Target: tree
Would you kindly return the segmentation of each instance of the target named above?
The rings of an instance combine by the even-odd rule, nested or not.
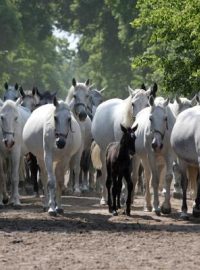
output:
[[[144,30],[148,38],[146,45],[145,51],[136,58],[133,62],[133,67],[137,69],[142,67],[151,69],[153,71],[153,75],[158,74],[163,82],[163,86],[166,92],[181,93],[187,95],[191,95],[191,93],[199,91],[198,87],[200,82],[200,70],[199,66],[200,54],[200,49],[199,45],[200,37],[200,27],[199,23],[200,19],[200,6],[199,1],[193,0],[171,0],[167,1],[161,0],[138,0],[137,6],[139,10],[139,17],[133,21],[132,26]]]

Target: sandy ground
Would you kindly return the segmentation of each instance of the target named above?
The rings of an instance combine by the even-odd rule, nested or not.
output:
[[[200,237],[200,220],[191,216],[187,222],[179,219],[181,201],[173,199],[172,202],[173,210],[172,214],[164,216],[157,216],[153,213],[146,213],[142,211],[143,199],[140,195],[136,197],[135,206],[131,213],[131,217],[127,217],[120,211],[119,216],[115,217],[108,213],[107,207],[99,206],[99,198],[93,196],[85,195],[81,197],[65,196],[63,199],[65,214],[55,217],[51,217],[44,213],[42,209],[41,199],[27,196],[22,197],[23,206],[21,210],[13,210],[9,205],[4,209],[0,210],[0,270],[16,270],[43,269],[48,270],[71,269],[79,270],[88,269],[111,269],[115,270],[134,269],[199,269]],[[189,201],[189,210],[191,213],[191,201]]]

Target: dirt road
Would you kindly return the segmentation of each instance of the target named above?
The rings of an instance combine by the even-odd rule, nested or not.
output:
[[[139,195],[135,201],[135,206],[130,217],[125,217],[121,211],[118,217],[113,217],[108,213],[107,208],[99,206],[99,199],[96,197],[79,197],[67,196],[63,198],[65,214],[63,216],[51,217],[42,211],[41,199],[37,199],[30,197],[22,197],[23,206],[21,210],[14,210],[8,206],[0,211],[0,270],[20,270],[39,269],[46,270],[73,269],[77,270],[90,269],[111,269],[115,270],[134,269],[199,269],[200,239],[200,219],[195,219],[191,216],[188,221],[183,221],[179,219],[180,207],[181,201],[172,199],[173,211],[171,215],[157,217],[154,213],[146,213],[142,211],[143,198]],[[191,213],[191,200],[189,210]]]

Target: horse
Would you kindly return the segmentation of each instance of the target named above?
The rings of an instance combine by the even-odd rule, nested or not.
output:
[[[14,205],[16,208],[20,207],[20,202],[18,189],[19,177],[19,169],[20,159],[24,152],[25,153],[26,149],[23,143],[22,134],[23,128],[25,124],[31,113],[29,110],[19,105],[18,103],[11,100],[6,100],[0,109],[0,154],[1,152],[0,159],[0,177],[1,181],[0,200],[0,204],[2,207],[3,203],[2,199],[4,194],[6,190],[2,190],[2,186],[6,187],[6,181],[3,166],[5,159],[9,157],[11,161],[8,166],[11,166],[11,192],[10,203]]]
[[[21,101],[20,103],[22,107],[23,106],[30,109],[31,112],[38,107],[47,104],[52,104],[54,98],[56,94],[56,92],[50,93],[48,90],[43,93],[40,92],[37,87],[33,86],[32,90],[28,90],[24,91],[21,85],[19,89]],[[36,157],[31,153],[28,153],[25,157],[26,172],[26,176],[29,181],[33,183],[33,188],[35,196],[39,196],[39,188],[37,178],[39,168],[38,166]]]
[[[48,213],[51,215],[55,215],[58,213],[63,213],[63,210],[61,206],[61,195],[64,182],[64,175],[69,168],[69,164],[72,156],[76,154],[81,146],[81,132],[80,127],[70,110],[69,106],[63,101],[57,101],[56,97],[54,97],[53,104],[47,104],[40,107],[33,111],[24,128],[23,133],[23,140],[27,147],[29,152],[33,153],[36,157],[41,171],[41,179],[43,184],[45,197],[44,204],[44,210],[48,209]]]
[[[5,101],[7,100],[11,100],[15,101],[17,100],[19,96],[19,92],[18,90],[19,86],[17,82],[14,86],[12,85],[8,85],[7,81],[6,83],[5,81],[4,88],[5,88],[5,92],[3,96],[3,100]]]
[[[89,96],[89,80],[88,80],[84,83],[77,83],[74,77],[72,80],[72,86],[69,91],[66,100],[67,104],[68,103],[73,114],[79,124],[81,130],[82,140],[81,146],[79,150],[73,158],[71,159],[70,174],[68,185],[69,189],[73,190],[73,176],[75,184],[74,187],[74,192],[78,194],[80,194],[80,187],[79,183],[80,167],[81,157],[83,153],[83,151],[88,151],[86,150],[91,148],[90,147],[92,141],[91,128],[91,121],[88,115],[87,114],[87,108]],[[87,189],[87,179],[83,179],[83,189]]]
[[[135,133],[137,126],[133,128],[126,128],[122,125],[120,125],[123,133],[122,137],[120,142],[113,142],[109,144],[106,150],[106,158],[107,176],[106,185],[108,193],[108,202],[109,212],[116,216],[117,214],[117,208],[121,208],[120,203],[120,197],[122,185],[122,178],[124,177],[127,183],[128,194],[126,204],[126,214],[130,217],[131,201],[131,193],[133,188],[133,184],[131,178],[131,158],[130,156],[134,155],[135,151]],[[112,201],[111,199],[110,190],[112,184]],[[116,197],[117,199],[117,206],[116,203]]]
[[[191,100],[187,98],[183,97],[180,97],[176,96],[174,101],[172,104],[170,101],[169,106],[169,107],[174,115],[175,118],[183,111],[196,105],[199,103],[199,99],[198,95],[195,95]],[[181,179],[178,165],[176,159],[173,164],[173,173],[174,177],[173,177],[175,182],[174,184],[173,197],[176,198],[182,198],[181,182],[180,179]]]
[[[200,143],[199,136],[200,128],[199,130],[200,112],[200,106],[195,106],[195,107],[188,109],[184,112],[180,113],[173,128],[171,136],[171,144],[173,149],[178,157],[178,161],[179,169],[181,173],[181,182],[183,195],[182,200],[182,204],[181,211],[182,209],[181,217],[184,219],[188,219],[187,206],[187,194],[188,180],[195,188],[195,198],[196,196],[195,202],[193,206],[193,215],[199,217],[200,215],[200,187],[199,183],[200,181],[199,177],[200,169],[200,149],[199,147]],[[198,180],[198,193],[196,188],[197,178]]]
[[[105,184],[106,176],[106,164],[105,155],[106,149],[109,144],[114,141],[120,141],[122,134],[120,123],[126,127],[130,127],[133,123],[138,112],[144,108],[148,106],[148,101],[151,94],[155,94],[157,90],[157,84],[154,84],[152,88],[151,88],[146,91],[146,86],[142,85],[143,88],[134,90],[129,87],[129,97],[124,100],[115,98],[106,101],[100,104],[97,109],[92,122],[92,134],[95,141],[100,148],[100,155],[102,166],[102,170],[101,181],[103,188],[103,192],[100,204],[106,204],[106,188]]]

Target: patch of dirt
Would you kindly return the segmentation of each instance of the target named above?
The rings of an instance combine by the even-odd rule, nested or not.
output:
[[[107,206],[103,207],[99,205],[99,198],[85,195],[81,197],[69,196],[64,196],[63,201],[65,213],[56,217],[51,217],[46,213],[43,212],[41,199],[23,195],[22,200],[22,210],[13,210],[10,206],[6,206],[5,209],[0,210],[0,269],[5,270],[30,270],[28,269],[49,270],[74,269],[74,270],[95,269],[172,269],[199,269],[200,229],[200,219],[191,216],[187,222],[179,219],[180,214],[181,200],[172,199],[173,212],[169,215],[156,216],[155,213],[147,213],[142,211],[143,197],[137,196],[130,217],[123,215],[121,210],[118,216],[114,217],[108,213]],[[191,212],[191,201],[189,201],[189,212]]]

